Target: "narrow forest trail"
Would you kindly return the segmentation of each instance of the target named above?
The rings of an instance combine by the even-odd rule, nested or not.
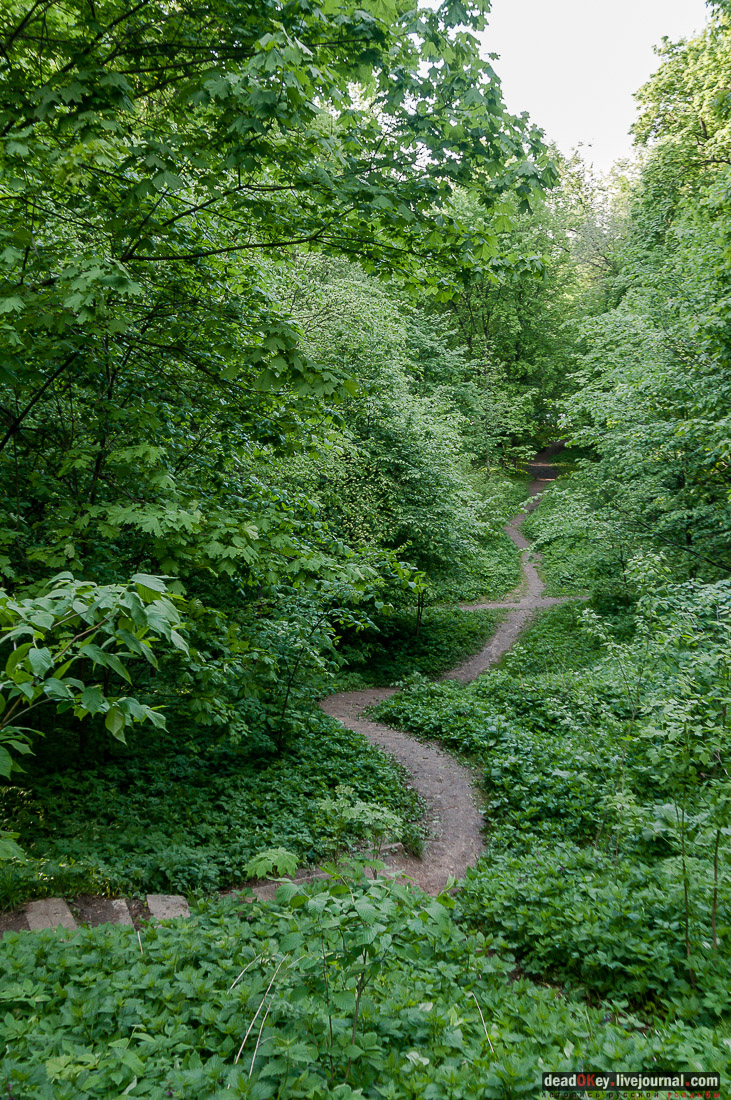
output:
[[[437,894],[445,887],[450,876],[459,878],[481,853],[483,817],[476,804],[473,772],[435,744],[422,742],[407,734],[363,716],[363,711],[396,694],[396,688],[343,692],[329,697],[320,704],[324,711],[350,729],[364,734],[368,740],[390,754],[403,765],[411,776],[413,786],[427,803],[426,817],[429,836],[421,859],[395,855],[387,860],[390,869],[402,872],[427,893]],[[543,596],[545,586],[537,570],[538,554],[533,563],[524,552],[521,559],[522,581],[518,588],[502,601],[459,605],[466,610],[503,609],[508,612],[494,634],[481,651],[442,677],[468,683],[492,666],[510,649],[538,609],[566,602],[567,597],[552,598]],[[528,494],[532,497],[528,512],[536,507],[545,488],[558,474],[550,461],[563,444],[553,444],[537,454],[529,466],[532,476]],[[521,531],[526,512],[511,519],[504,530],[520,551],[527,551],[531,544]]]
[[[369,741],[390,754],[403,765],[411,776],[412,784],[425,801],[428,836],[421,860],[394,852],[385,859],[390,870],[406,875],[425,892],[435,895],[445,888],[450,876],[460,878],[482,851],[482,815],[477,807],[473,772],[434,744],[421,742],[408,734],[363,717],[363,711],[397,693],[395,688],[338,693],[321,701],[322,709],[350,729],[363,733]],[[4,932],[57,927],[74,928],[79,920],[93,926],[104,922],[138,926],[151,917],[162,919],[188,916],[187,899],[177,895],[147,895],[146,901],[80,895],[70,903],[59,897],[28,902],[24,907],[0,915],[0,938]],[[467,610],[503,609],[509,612],[480,652],[441,678],[468,683],[492,666],[512,646],[537,609],[565,602],[573,597],[545,598],[543,584],[535,565],[523,553],[521,585],[503,601],[460,605]],[[529,465],[533,477],[528,491],[532,498],[528,511],[536,507],[543,489],[557,476],[550,460],[563,445],[554,444],[539,453]],[[504,530],[522,552],[531,546],[520,530],[526,514],[515,515]],[[269,881],[252,885],[254,895],[262,899],[274,896],[278,883]],[[312,881],[312,870],[295,875],[295,881]]]

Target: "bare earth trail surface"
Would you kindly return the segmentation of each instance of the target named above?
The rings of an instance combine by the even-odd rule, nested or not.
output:
[[[481,853],[483,816],[477,806],[473,772],[435,744],[422,742],[403,732],[371,720],[362,713],[396,693],[394,688],[339,693],[321,701],[322,709],[350,729],[360,732],[403,765],[411,777],[412,785],[425,801],[428,836],[421,860],[396,851],[385,858],[389,868],[409,878],[424,891],[434,896],[444,889],[451,877],[460,878]],[[29,930],[60,926],[73,929],[78,920],[91,925],[108,922],[138,925],[150,917],[161,919],[188,915],[187,902],[180,896],[148,895],[146,903],[81,896],[69,905],[60,897],[28,903],[23,909],[0,915],[0,936],[5,931]],[[522,513],[513,518],[504,530],[521,552],[522,583],[503,601],[460,605],[466,610],[501,609],[508,613],[483,649],[464,663],[441,677],[468,683],[495,664],[514,643],[537,610],[564,602],[571,597],[553,598],[543,596],[544,584],[538,573],[539,554],[528,560],[529,542],[520,530],[526,514]],[[538,454],[529,466],[532,476],[528,512],[537,506],[543,489],[558,475],[550,461],[563,444],[553,444]],[[253,892],[260,898],[273,897],[277,883],[256,884]],[[294,881],[312,881],[313,872],[302,872]]]

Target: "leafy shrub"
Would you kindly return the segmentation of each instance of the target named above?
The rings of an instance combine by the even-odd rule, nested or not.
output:
[[[557,606],[544,611],[531,627],[529,645],[523,640],[518,641],[505,655],[500,665],[515,677],[524,677],[530,681],[537,675],[548,673],[555,675],[587,668],[596,662],[601,655],[601,644],[582,627],[581,618],[586,605],[582,601]]]
[[[496,854],[478,869],[469,869],[459,903],[468,926],[493,934],[509,949],[515,951],[526,974],[578,985],[596,997],[625,998],[637,1006],[657,1005],[688,1020],[710,1023],[731,1009],[731,958],[728,951],[713,951],[709,942],[687,960],[683,932],[683,887],[672,860],[651,864],[623,859],[616,864],[610,853],[547,840],[518,855],[513,852]],[[703,864],[695,865],[693,877],[693,908],[698,920],[708,926],[712,891]],[[731,919],[731,905],[726,897],[719,920],[726,927]]]
[[[496,672],[465,688],[455,683],[416,686],[380,705],[379,716],[424,738],[436,738],[450,749],[471,756],[482,766],[491,830],[508,828],[518,833],[517,843],[527,830],[532,837],[553,834],[559,822],[563,834],[592,840],[601,823],[606,769],[612,766],[613,754],[598,736],[576,739],[575,734],[581,718],[580,706],[589,703],[564,687],[556,687],[550,694],[526,687],[517,694],[514,681],[505,673]],[[524,729],[523,718],[530,716],[531,727]]]
[[[3,815],[20,832],[22,845],[31,858],[27,862],[9,861],[0,872],[0,905],[11,906],[27,897],[84,891],[133,893],[211,891],[245,880],[247,862],[262,849],[284,846],[306,863],[321,859],[332,847],[336,828],[318,816],[317,800],[329,797],[346,780],[356,801],[383,806],[408,824],[419,816],[418,799],[404,784],[401,771],[361,737],[318,711],[297,744],[277,758],[238,756],[230,746],[199,730],[194,741],[161,731],[151,743],[133,737],[126,750],[80,773],[73,768],[55,773],[29,772],[22,784],[0,790]],[[356,827],[337,833],[344,846],[357,840],[363,831]],[[405,840],[414,831],[404,824]]]
[[[493,535],[485,536],[480,547],[466,563],[453,563],[447,572],[437,574],[433,577],[432,594],[435,601],[449,601],[478,602],[482,600],[499,600],[508,592],[516,588],[521,580],[520,559],[513,542],[501,531]]]
[[[630,530],[613,509],[602,509],[597,506],[596,494],[597,486],[591,481],[591,464],[586,462],[583,478],[576,476],[567,484],[559,482],[545,492],[540,508],[532,512],[522,528],[542,557],[541,572],[546,582],[546,595],[572,595],[584,591],[589,592],[594,603],[608,614],[626,613],[633,605],[633,591],[626,575],[626,565],[642,542],[636,531]]]
[[[399,613],[378,620],[378,633],[368,631],[349,639],[341,646],[341,655],[346,663],[338,683],[339,688],[352,689],[367,685],[384,686],[406,679],[416,673],[426,676],[436,676],[458,664],[481,647],[492,634],[501,614],[493,611],[467,612],[454,607],[426,607],[417,635],[415,613]]]
[[[481,766],[487,808],[487,852],[477,869],[468,873],[461,904],[468,925],[495,936],[515,953],[526,973],[551,981],[569,982],[593,997],[625,998],[651,1019],[656,1010],[713,1021],[728,1011],[731,955],[727,941],[731,912],[731,870],[722,837],[728,836],[725,774],[716,764],[724,758],[727,636],[726,613],[713,616],[726,587],[671,590],[657,599],[657,622],[640,620],[645,598],[639,599],[635,634],[627,632],[623,619],[592,619],[592,637],[580,629],[578,607],[553,608],[524,635],[521,645],[497,668],[470,685],[417,683],[380,705],[379,715],[394,724],[468,755]],[[603,636],[606,656],[597,647]]]

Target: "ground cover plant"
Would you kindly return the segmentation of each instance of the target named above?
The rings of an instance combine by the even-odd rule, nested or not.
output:
[[[524,465],[518,465],[517,469],[473,467],[467,479],[482,503],[483,528],[473,553],[464,563],[451,562],[448,568],[431,577],[430,598],[438,602],[478,602],[482,600],[500,600],[508,592],[516,588],[520,581],[520,557],[515,546],[504,531],[504,526],[520,509],[527,499],[530,475]]]
[[[600,604],[605,611],[617,614],[621,607],[630,608],[632,593],[625,570],[634,553],[642,548],[643,542],[640,532],[633,533],[610,509],[598,512],[590,485],[586,485],[586,473],[592,470],[591,460],[586,460],[585,470],[574,471],[568,480],[560,480],[545,493],[541,509],[530,514],[524,525],[524,531],[542,557],[541,573],[546,583],[546,594],[553,596],[574,595],[578,592],[590,592],[596,607]]]
[[[549,610],[496,669],[472,684],[416,684],[381,705],[380,717],[467,755],[480,766],[487,805],[487,853],[467,874],[459,900],[459,920],[492,936],[513,952],[526,974],[581,991],[591,1002],[620,997],[647,1020],[676,1017],[713,1023],[728,1017],[731,962],[727,931],[731,923],[731,868],[728,857],[727,735],[729,586],[676,585],[635,565],[635,631],[627,636],[625,615],[603,620],[590,609],[568,606]]]
[[[434,601],[447,603],[457,600],[467,603],[502,599],[505,593],[517,587],[520,580],[520,560],[514,545],[502,530],[496,534],[487,534],[480,539],[474,553],[462,564],[432,578],[430,596]],[[526,491],[522,484],[523,493],[516,495],[515,507],[502,523],[517,512],[525,497]]]
[[[496,952],[493,937],[466,930],[454,917],[454,901],[448,894],[434,900],[384,878],[373,881],[361,870],[307,887],[281,886],[276,902],[243,904],[234,899],[201,901],[190,920],[135,930],[111,926],[65,934],[11,935],[0,943],[4,974],[0,1034],[8,1050],[0,1065],[0,1087],[6,1096],[59,1100],[116,1095],[222,1098],[429,1097],[433,1100],[492,1097],[507,1100],[535,1096],[542,1069],[594,1068],[607,1063],[637,1070],[673,1064],[729,1072],[731,1055],[724,1032],[675,1022],[646,1027],[626,1009],[626,1000],[594,1008],[576,997],[514,973],[515,962],[508,951]]]
[[[529,513],[523,525],[523,532],[541,555],[540,573],[546,584],[546,596],[573,596],[581,592],[590,592],[596,602],[599,587],[608,585],[614,591],[617,585],[616,574],[632,555],[632,546],[628,544],[615,553],[615,533],[609,524],[601,525],[593,505],[580,491],[580,472],[583,467],[590,466],[594,457],[590,450],[574,445],[569,441],[552,460],[558,475],[554,483],[547,488],[542,497],[541,508]]]
[[[458,600],[466,603],[500,599],[519,585],[521,573],[519,552],[502,528],[526,501],[529,476],[524,470],[509,475],[498,469],[488,472],[478,469],[471,472],[470,483],[482,502],[482,531],[472,551],[462,562],[450,561],[449,566],[424,578],[424,589],[417,606],[404,606],[397,596],[395,609],[388,615],[370,616],[375,628],[344,632],[337,651],[344,664],[336,681],[339,688],[350,691],[362,686],[388,686],[413,675],[434,677],[449,670],[480,649],[500,621],[500,612],[490,611],[466,612],[453,605]]]
[[[394,838],[418,845],[420,806],[399,768],[355,734],[318,711],[289,752],[252,757],[248,751],[238,753],[210,732],[189,739],[162,731],[152,740],[138,735],[79,773],[72,760],[63,770],[29,766],[21,781],[1,791],[2,820],[10,821],[28,858],[0,864],[0,906],[11,907],[30,897],[58,894],[168,892],[190,894],[215,891],[247,880],[247,863],[260,851],[282,845],[306,865],[357,842],[362,835],[355,822],[343,832],[323,801],[331,799],[345,782],[348,786],[347,802],[382,807],[398,815]]]
[[[464,434],[485,403],[480,366],[455,336],[444,309],[467,273],[484,272],[500,252],[513,252],[505,234],[557,175],[536,128],[505,111],[496,74],[479,53],[482,5],[426,7],[390,0],[337,9],[303,0],[223,3],[217,13],[197,3],[171,14],[166,3],[147,3],[144,22],[117,0],[75,0],[67,10],[51,0],[47,11],[6,4],[0,33],[14,57],[2,71],[0,323],[0,465],[9,492],[1,500],[0,577],[13,596],[32,596],[61,569],[98,584],[125,583],[138,572],[167,578],[189,602],[192,651],[182,670],[174,653],[143,685],[150,706],[168,705],[172,682],[182,723],[199,724],[212,714],[236,737],[252,699],[263,708],[295,666],[288,704],[327,648],[325,637],[366,593],[417,570],[445,575],[454,561],[468,558],[483,527],[480,496],[467,485],[475,450]],[[475,190],[481,219],[457,209],[457,199]],[[520,283],[537,282],[543,263],[518,265]],[[207,27],[214,18],[224,38],[212,45]],[[299,657],[311,636],[310,661]]]
[[[60,704],[34,708],[31,769],[24,780],[16,767],[29,744],[17,728],[0,746],[0,780],[8,833],[0,837],[0,859],[10,855],[6,899],[91,880],[99,888],[142,888],[154,880],[198,889],[222,881],[240,867],[247,840],[229,867],[222,852],[223,810],[205,799],[232,793],[217,776],[229,756],[246,786],[268,751],[278,777],[309,743],[319,699],[332,684],[338,636],[353,642],[389,604],[408,615],[426,583],[437,602],[511,585],[517,563],[499,528],[516,481],[503,468],[532,447],[533,427],[527,414],[486,438],[483,361],[456,332],[448,304],[472,275],[490,281],[497,256],[510,257],[512,293],[537,285],[545,270],[532,242],[512,243],[509,231],[556,180],[556,170],[536,128],[505,111],[496,74],[480,53],[482,4],[425,6],[389,0],[335,6],[302,0],[239,0],[178,8],[153,0],[140,11],[113,0],[25,8],[13,0],[0,12],[0,40],[8,58],[0,73],[0,482],[0,601],[14,606],[43,598],[50,578],[63,574],[71,591],[126,589],[140,577],[167,590],[182,626],[166,633],[160,605],[146,621],[122,622],[133,658],[155,655],[127,671],[122,641],[81,635],[74,667],[62,672],[66,622],[40,625],[19,656],[13,624],[3,620],[0,656],[17,678],[5,719],[25,692],[37,689]],[[170,729],[186,760],[223,746],[209,777],[169,812],[175,835],[158,828],[159,808],[141,796],[138,823],[130,821],[99,756],[107,742],[143,720]],[[459,647],[442,639],[393,663],[436,673],[485,635],[465,619]],[[105,794],[119,816],[118,844],[93,838],[92,812],[104,816]],[[272,814],[299,853],[320,850],[309,834],[295,843],[277,802]],[[60,847],[36,852],[35,843],[52,818]],[[168,761],[171,741],[149,737],[149,758]],[[15,833],[31,840],[33,859],[21,866]],[[355,751],[329,789],[360,770]],[[133,736],[129,766],[145,771]],[[140,865],[133,869],[132,837],[138,837]]]

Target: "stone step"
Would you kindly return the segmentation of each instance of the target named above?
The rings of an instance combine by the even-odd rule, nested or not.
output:
[[[73,900],[75,918],[64,898],[49,898],[28,902],[21,908],[0,915],[0,939],[8,932],[29,930],[33,931],[59,927],[70,929],[78,928],[78,923],[92,927],[110,923],[131,927],[135,926],[128,902],[123,898],[108,898],[92,895],[80,895]],[[150,915],[158,921],[190,916],[187,900],[181,895],[147,895],[147,907]],[[138,917],[146,920],[146,913],[138,913]]]
[[[29,902],[24,906],[24,910],[29,929],[33,931],[60,926],[67,929],[77,928],[76,922],[65,900],[61,898],[48,898]]]
[[[127,902],[124,898],[113,898],[110,902],[113,913],[113,923],[128,926],[133,926],[133,922]]]
[[[171,895],[151,894],[146,897],[148,907],[153,918],[163,920],[190,916],[187,900],[182,895]]]

